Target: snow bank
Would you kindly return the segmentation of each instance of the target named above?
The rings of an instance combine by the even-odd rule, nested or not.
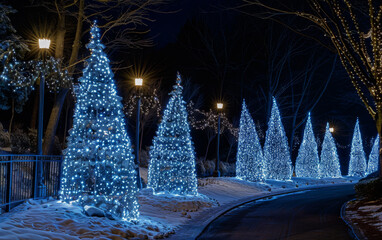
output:
[[[322,179],[304,178],[294,178],[290,181],[267,180],[263,183],[259,182],[249,182],[232,177],[224,177],[222,178],[209,178],[199,179],[199,186],[198,191],[203,194],[217,201],[219,205],[225,204],[243,198],[254,197],[271,192],[276,192],[289,189],[307,188],[318,185],[326,185],[355,182],[360,179],[355,177],[331,178]]]
[[[42,201],[28,200],[27,202],[17,207],[10,212],[0,216],[0,239],[3,240],[17,239],[24,240],[54,239],[58,240],[63,239],[116,239],[114,240],[130,238],[143,239],[162,238],[172,233],[173,229],[158,222],[152,220],[148,218],[142,217],[138,223],[133,223],[111,220],[107,218],[89,217],[84,214],[81,207],[64,203],[57,201]]]
[[[164,224],[170,226],[175,227],[179,225],[192,218],[199,212],[217,205],[216,201],[200,193],[198,196],[178,196],[161,194],[157,195],[154,195],[152,189],[143,189],[140,193],[138,198],[141,206],[140,208],[141,216],[145,216],[149,217],[154,220],[159,221]]]

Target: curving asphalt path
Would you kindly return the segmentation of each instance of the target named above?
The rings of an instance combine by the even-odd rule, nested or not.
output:
[[[197,239],[212,239],[227,240],[231,239],[250,240],[273,240],[277,239],[300,240],[340,240],[353,239],[348,228],[340,216],[341,205],[354,197],[354,184],[344,185],[327,187],[309,190],[297,193],[283,195],[265,200],[260,200],[243,205],[215,219],[202,233]]]

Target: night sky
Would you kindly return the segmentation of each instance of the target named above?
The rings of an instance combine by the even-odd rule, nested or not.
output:
[[[116,71],[116,81],[120,86],[131,66],[142,64],[152,71],[151,81],[161,80],[164,103],[168,98],[166,94],[174,83],[176,70],[180,71],[184,78],[191,82],[191,86],[199,88],[199,92],[192,100],[201,103],[200,108],[207,110],[215,107],[216,100],[222,100],[226,106],[225,112],[231,121],[237,125],[240,112],[242,99],[245,98],[256,124],[265,132],[270,103],[267,98],[269,91],[268,78],[279,76],[280,83],[274,92],[279,103],[284,125],[288,138],[290,137],[293,108],[290,103],[297,98],[302,89],[302,83],[294,84],[293,91],[290,85],[291,79],[299,77],[311,78],[309,89],[297,118],[297,123],[303,122],[308,111],[312,111],[312,120],[315,134],[322,139],[327,120],[335,129],[334,136],[338,143],[343,168],[347,168],[351,139],[356,118],[359,117],[361,131],[363,135],[365,151],[368,156],[371,147],[370,143],[377,133],[374,124],[352,86],[347,75],[338,59],[334,62],[335,54],[315,41],[290,30],[277,22],[246,15],[227,8],[235,5],[237,1],[176,0],[170,2],[161,8],[165,13],[149,13],[154,22],[147,22],[150,32],[140,37],[154,39],[154,45],[148,48],[138,49],[123,48],[110,51],[110,60],[121,69]],[[39,26],[47,26],[54,29],[56,18],[55,14],[46,12],[43,7],[30,7],[31,0],[17,0],[5,2],[15,7],[20,12],[12,16],[12,20],[19,34],[27,40],[31,31]],[[294,17],[285,18],[284,23],[308,36],[316,37],[325,43],[330,44],[322,33],[302,20]],[[285,56],[292,46],[294,53],[290,55],[281,72],[272,71],[278,66],[276,62]],[[88,41],[88,34],[84,34],[80,54],[85,57],[88,53],[84,46]],[[16,120],[23,129],[22,119],[29,113],[27,111],[16,116]],[[320,100],[314,105],[330,74],[331,78]],[[297,129],[296,135],[301,138],[305,123]],[[72,34],[67,32],[68,40],[66,44],[70,46]],[[290,1],[291,6],[296,5],[302,1]],[[151,138],[147,137],[145,145],[150,145]],[[204,142],[200,143],[196,148],[203,149]],[[206,47],[206,42],[213,45],[212,49]],[[122,96],[126,97],[124,90],[119,88]],[[150,133],[152,136],[156,127],[151,127]],[[2,115],[2,123],[8,119]],[[82,66],[79,66],[78,73],[79,77]],[[85,23],[83,28],[88,28],[89,24]],[[203,156],[203,150],[196,153]],[[196,137],[200,137],[200,133],[194,133]],[[215,151],[210,151],[211,159]]]

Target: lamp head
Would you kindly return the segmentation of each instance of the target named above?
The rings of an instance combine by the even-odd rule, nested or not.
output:
[[[141,78],[135,78],[135,86],[139,86],[139,87],[143,85],[143,79]]]
[[[40,50],[41,49],[49,49],[51,41],[50,39],[42,38],[44,39],[39,39],[38,41]]]

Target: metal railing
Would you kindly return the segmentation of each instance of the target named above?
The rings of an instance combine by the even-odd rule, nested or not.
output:
[[[62,156],[27,155],[0,155],[0,208],[8,211],[13,207],[27,199],[33,198],[36,199],[50,196],[57,197],[59,192]]]

